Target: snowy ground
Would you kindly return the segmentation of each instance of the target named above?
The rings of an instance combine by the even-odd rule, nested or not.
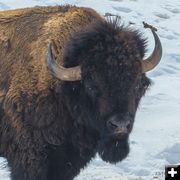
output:
[[[158,33],[161,39],[163,47],[163,58],[159,66],[153,71],[147,74],[154,83],[144,99],[142,101],[137,114],[134,129],[131,135],[130,141],[131,147],[131,151],[128,157],[122,162],[115,165],[111,165],[104,162],[98,157],[90,163],[90,164],[75,180],[140,180],[150,180],[155,179],[160,180],[164,180],[164,166],[170,164],[180,164],[180,30],[180,0],[151,0],[147,1],[143,0],[104,0],[100,1],[96,0],[18,0],[0,0],[0,10],[39,5],[74,4],[80,6],[86,6],[91,7],[103,14],[108,12],[120,15],[127,25],[130,21],[136,24],[131,27],[140,29],[149,40],[149,54],[152,50],[153,46],[153,39],[151,34],[149,31],[142,28],[142,21],[152,24],[158,28]],[[0,180],[9,180],[7,168],[5,166],[6,162],[2,159],[0,159]]]

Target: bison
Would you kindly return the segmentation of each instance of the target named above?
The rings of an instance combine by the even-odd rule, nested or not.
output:
[[[39,7],[5,11],[0,11],[0,155],[7,158],[12,180],[72,180],[89,161],[98,153],[105,162],[116,163],[122,160],[128,155],[129,149],[128,139],[133,126],[136,111],[140,100],[151,83],[145,73],[155,67],[161,59],[162,49],[160,41],[154,29],[151,28],[155,41],[155,47],[150,57],[145,59],[146,41],[138,31],[122,25],[119,18],[107,19],[100,15],[93,9],[66,5],[67,6]]]

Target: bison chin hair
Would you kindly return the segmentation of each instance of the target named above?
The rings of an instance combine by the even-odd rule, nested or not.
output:
[[[129,149],[128,136],[126,137],[121,138],[123,139],[119,139],[107,138],[100,141],[98,147],[98,152],[100,156],[104,161],[115,164],[116,163],[123,160],[125,158],[126,158],[129,152]]]

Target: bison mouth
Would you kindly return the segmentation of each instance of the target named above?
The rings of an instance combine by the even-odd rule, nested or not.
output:
[[[128,135],[123,136],[118,138],[116,137],[108,137],[100,140],[100,141],[98,145],[98,152],[100,156],[102,159],[103,160],[110,163],[116,163],[123,160],[125,158],[126,158],[129,152],[129,146],[128,139]]]

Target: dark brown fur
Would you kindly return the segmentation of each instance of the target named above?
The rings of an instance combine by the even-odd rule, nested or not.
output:
[[[1,98],[1,109],[0,150],[1,154],[7,158],[12,169],[12,179],[24,180],[33,179],[46,179],[47,174],[44,171],[44,177],[40,177],[41,171],[38,164],[40,159],[46,159],[43,155],[44,151],[46,151],[45,147],[48,143],[55,144],[62,144],[61,130],[63,134],[63,130],[70,125],[63,125],[63,121],[56,124],[54,122],[58,115],[57,109],[60,104],[56,104],[56,97],[51,92],[57,80],[53,78],[48,71],[46,62],[47,54],[47,46],[50,41],[54,40],[57,46],[57,55],[60,64],[64,49],[65,43],[72,35],[75,32],[79,29],[86,26],[99,16],[95,11],[87,8],[79,8],[68,6],[58,6],[56,7],[43,7],[31,8],[0,12],[0,89],[4,94],[4,98]],[[13,169],[14,166],[20,166],[13,163],[18,163],[24,166],[19,168],[23,168],[22,175],[18,174],[18,170]],[[23,171],[30,171],[27,169],[32,169],[31,175],[25,174],[24,176]],[[28,158],[32,158],[34,165],[29,162]],[[63,111],[64,117],[67,111]],[[23,156],[23,151],[27,155]],[[40,165],[44,167],[46,165],[42,164]],[[49,108],[47,104],[51,104]],[[60,126],[64,127],[62,130]],[[42,129],[41,132],[37,130]],[[39,159],[35,157],[38,155]]]
[[[138,32],[129,30],[121,26],[118,26],[118,22],[107,22],[98,14],[92,9],[67,6],[58,6],[54,7],[39,7],[0,12],[0,123],[0,154],[7,159],[10,167],[12,180],[72,180],[79,172],[95,155],[98,151],[103,160],[113,163],[115,163],[126,157],[129,151],[128,142],[128,135],[121,140],[114,137],[109,137],[106,125],[107,119],[115,115],[117,115],[122,121],[128,112],[132,113],[133,120],[140,99],[149,85],[149,81],[141,71],[141,60],[144,56],[145,42],[140,36]],[[55,58],[58,63],[67,67],[72,67],[76,65],[81,65],[82,71],[82,80],[75,82],[63,82],[58,80],[49,73],[46,62],[47,54],[47,46],[50,41],[53,41],[55,46],[54,51]]]

